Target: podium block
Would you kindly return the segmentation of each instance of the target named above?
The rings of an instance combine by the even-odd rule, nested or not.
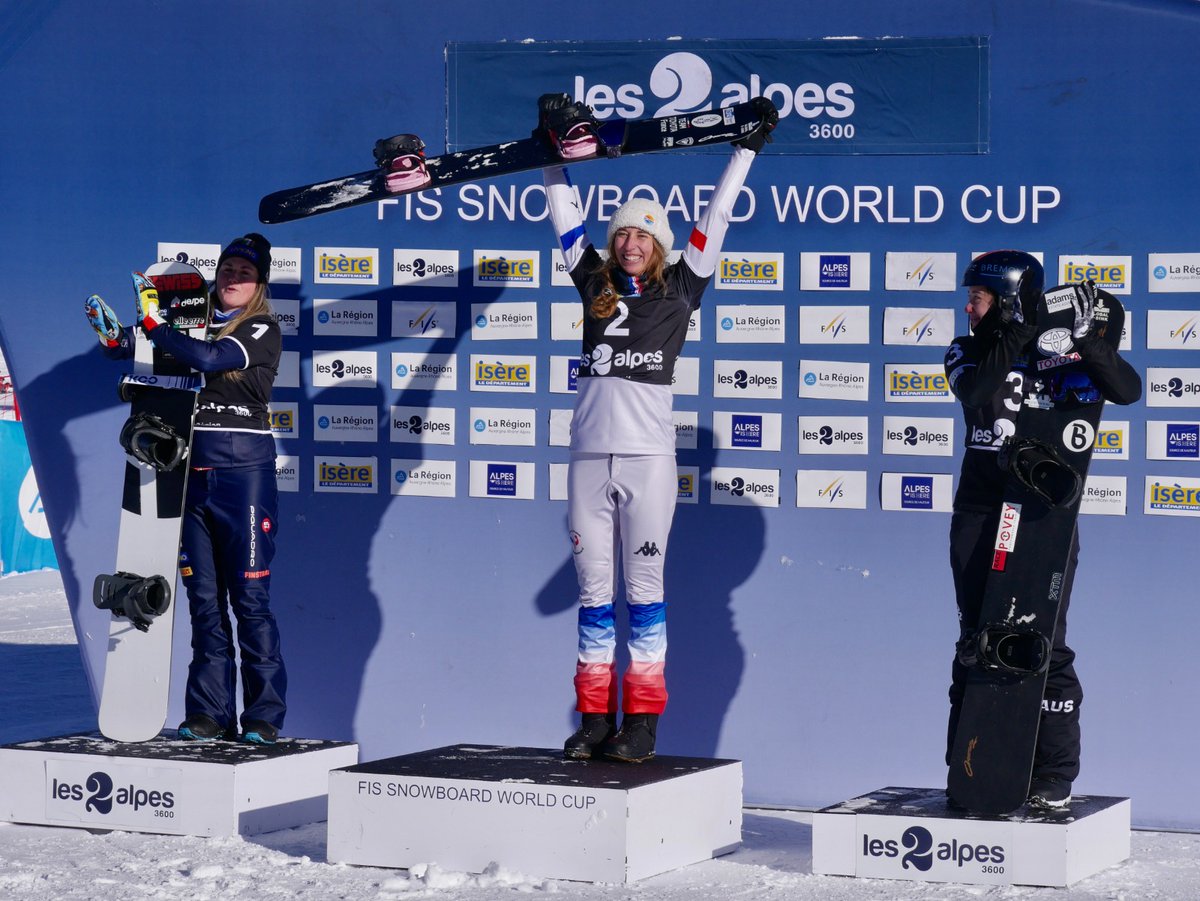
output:
[[[329,774],[328,860],[352,864],[404,868],[431,862],[449,870],[479,873],[495,862],[530,876],[623,884],[731,852],[741,843],[742,770],[740,761],[660,756],[642,764],[565,760],[560,750],[472,745],[458,745],[341,768]]]
[[[358,762],[357,744],[303,739],[283,739],[273,746],[220,742],[195,742],[175,739],[173,729],[146,743],[117,743],[93,733],[0,746],[0,820],[18,823],[198,836],[248,835],[301,825],[326,819],[329,770]]]
[[[1130,799],[1077,795],[1064,811],[1046,812],[1025,807],[1005,817],[980,817],[949,807],[943,789],[888,787],[818,811],[813,816],[813,870],[815,874],[991,885],[1027,885],[1064,887],[1129,858],[1130,849]]]

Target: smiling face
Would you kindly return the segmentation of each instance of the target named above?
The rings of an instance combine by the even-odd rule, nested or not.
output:
[[[650,233],[632,227],[626,227],[617,230],[613,235],[612,246],[613,259],[628,275],[636,277],[643,275],[651,265],[656,249],[656,242]]]
[[[967,291],[968,299],[964,309],[968,317],[971,329],[975,329],[983,317],[991,308],[994,304],[996,299],[994,294],[987,289],[980,286],[970,286]]]
[[[222,309],[226,312],[243,308],[253,300],[258,287],[258,273],[256,268],[248,261],[240,257],[230,256],[223,261],[218,269],[216,276],[217,298]]]

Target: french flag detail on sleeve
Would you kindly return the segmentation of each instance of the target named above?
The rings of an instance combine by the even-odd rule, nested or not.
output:
[[[688,243],[702,253],[705,249],[707,242],[707,236],[698,228],[694,228],[691,233]]]
[[[576,227],[568,231],[560,236],[561,249],[565,252],[574,245],[582,241],[586,236],[585,226],[581,224]]]

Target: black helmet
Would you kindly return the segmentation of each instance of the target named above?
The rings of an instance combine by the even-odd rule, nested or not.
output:
[[[1040,262],[1029,253],[1013,250],[999,250],[983,254],[971,261],[964,272],[961,283],[963,287],[981,286],[992,292],[999,298],[1025,296],[1036,297],[1042,293],[1044,288],[1044,271]]]

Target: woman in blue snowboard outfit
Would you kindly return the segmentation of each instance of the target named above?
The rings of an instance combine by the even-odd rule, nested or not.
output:
[[[186,683],[185,718],[178,730],[181,738],[202,741],[238,738],[234,636],[240,653],[242,689],[241,740],[273,745],[285,718],[286,677],[277,625],[269,604],[270,563],[274,555],[278,508],[274,438],[270,430],[268,404],[281,353],[281,332],[268,303],[270,244],[265,237],[252,233],[231,242],[218,257],[210,340],[196,340],[169,327],[153,304],[144,309],[139,299],[139,329],[157,346],[206,376],[198,397],[181,539],[180,572],[189,598],[193,654]],[[134,328],[124,328],[114,342],[100,338],[110,356],[119,359],[133,356]],[[93,327],[100,316],[117,321],[107,305],[100,311],[88,311]]]

